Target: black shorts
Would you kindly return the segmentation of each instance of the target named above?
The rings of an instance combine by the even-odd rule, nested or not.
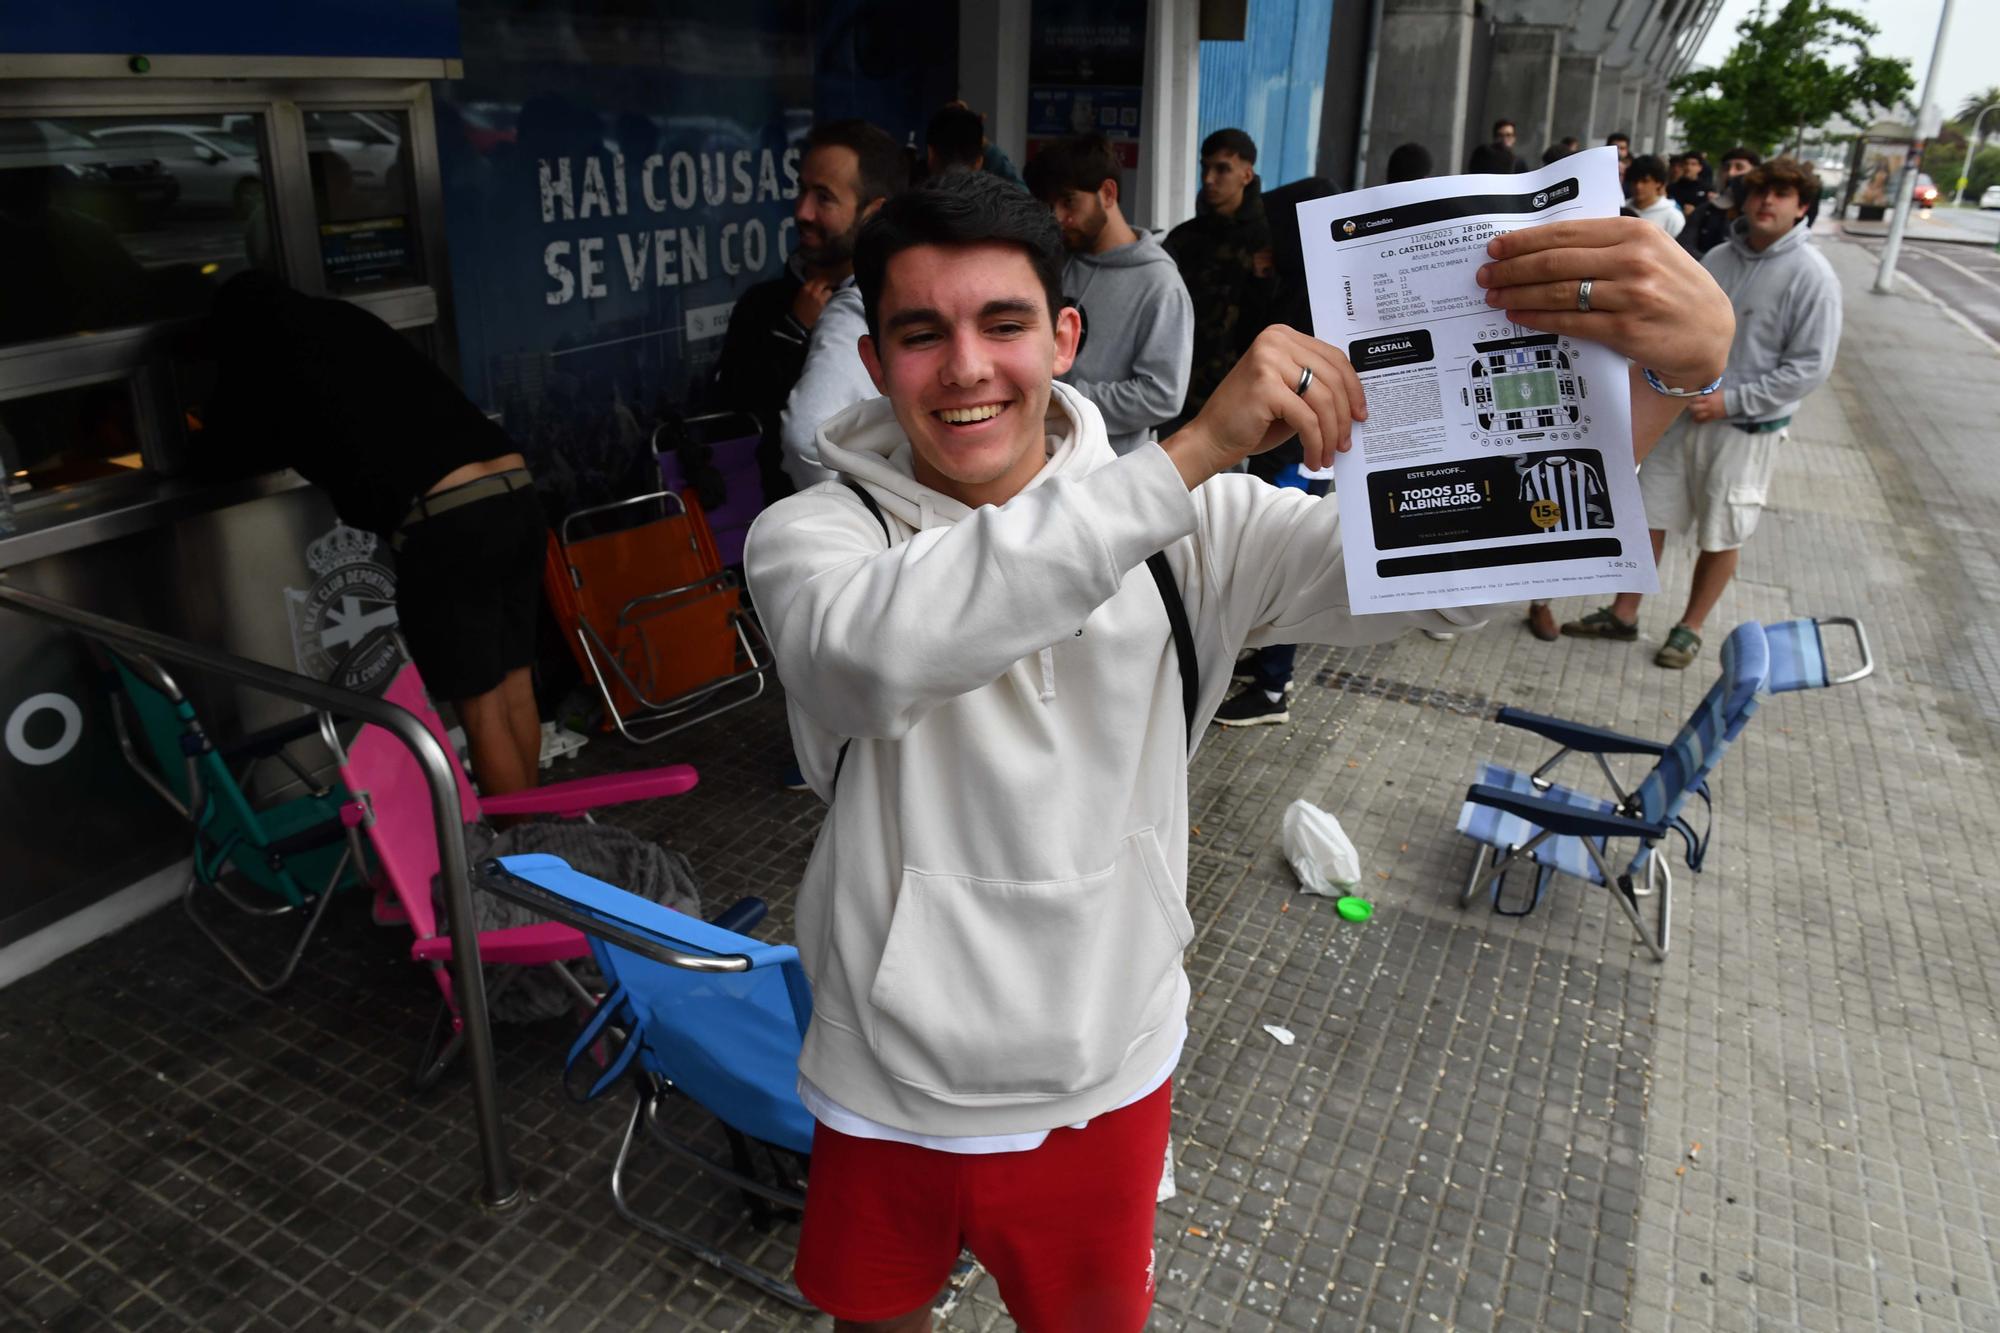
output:
[[[397,605],[401,632],[430,693],[441,700],[462,700],[494,690],[508,673],[534,662],[547,529],[540,502],[533,488],[522,488],[468,503],[404,526],[398,559]]]

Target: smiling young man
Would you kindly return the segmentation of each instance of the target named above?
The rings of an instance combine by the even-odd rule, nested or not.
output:
[[[1812,244],[1806,218],[1818,196],[1819,182],[1811,167],[1788,157],[1755,166],[1745,177],[1747,200],[1726,244],[1710,249],[1701,262],[1733,304],[1737,323],[1724,390],[1693,402],[1688,419],[1662,440],[1639,479],[1657,562],[1668,532],[1692,531],[1699,549],[1686,608],[1653,660],[1661,667],[1684,670],[1698,655],[1704,623],[1736,571],[1741,550],[1756,528],[1791,420],[1805,396],[1826,381],[1834,362],[1842,321],[1841,290],[1830,265]],[[1565,634],[1630,641],[1638,637],[1639,594],[1623,594],[1608,606],[1562,628]]]
[[[1246,642],[1380,643],[1413,626],[1461,627],[1476,619],[1461,611],[1358,617],[1348,611],[1336,506],[1228,469],[1298,434],[1309,466],[1327,464],[1365,410],[1358,381],[1340,351],[1281,325],[1263,332],[1193,421],[1165,441],[1114,456],[1097,407],[1058,378],[1075,357],[1080,321],[1061,301],[1059,232],[1047,213],[996,179],[961,175],[890,200],[862,234],[856,265],[869,328],[861,353],[885,397],[856,406],[821,428],[820,456],[841,478],[780,502],[758,518],[745,551],[749,582],[775,646],[796,749],[828,811],[798,895],[798,947],[814,985],[814,1013],[801,1056],[800,1096],[819,1121],[795,1281],[846,1333],[919,1331],[962,1246],[986,1263],[1018,1325],[1031,1333],[1133,1333],[1151,1306],[1154,1202],[1167,1137],[1171,1076],[1187,1034],[1187,759]],[[1719,371],[1729,343],[1728,305],[1690,258],[1641,223],[1558,223],[1498,240],[1481,282],[1518,323],[1607,341],[1677,385],[1703,384]],[[1635,444],[1650,444],[1680,404],[1651,394],[1635,408]],[[1171,607],[1183,609],[1195,680],[1183,679]],[[1580,277],[1597,282],[1591,314],[1575,311]]]

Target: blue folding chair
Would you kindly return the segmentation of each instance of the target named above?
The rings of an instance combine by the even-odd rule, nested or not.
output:
[[[340,815],[345,792],[322,783],[293,756],[287,747],[316,733],[319,719],[311,714],[223,745],[213,741],[170,673],[148,658],[107,653],[113,666],[107,677],[117,741],[129,766],[192,827],[191,871],[181,897],[186,913],[254,989],[268,994],[288,982],[337,890],[360,882],[366,869],[357,842]],[[297,914],[304,921],[277,971],[263,976],[204,918],[196,897],[204,888],[244,914],[261,917]],[[256,767],[272,759],[288,768],[303,794],[256,807],[244,792]],[[128,710],[150,757],[142,758],[127,716]],[[231,887],[231,879],[250,886],[254,894]]]
[[[797,1057],[812,1011],[810,988],[794,947],[763,944],[742,934],[764,916],[763,900],[746,897],[711,922],[701,922],[583,875],[552,855],[502,857],[487,866],[485,887],[583,931],[610,991],[572,1046],[564,1070],[565,1088],[585,1061],[599,1061],[603,1069],[578,1100],[594,1099],[631,1073],[639,1091],[613,1166],[610,1192],[615,1210],[630,1223],[800,1309],[812,1308],[796,1287],[686,1231],[640,1213],[627,1200],[625,1173],[641,1128],[680,1160],[737,1187],[759,1226],[770,1221],[770,1205],[801,1211],[814,1121],[797,1096]],[[662,1105],[675,1092],[701,1105],[721,1121],[733,1153],[727,1167],[671,1133],[662,1119]],[[962,1254],[932,1310],[939,1317],[949,1314],[982,1267],[971,1256]],[[777,1183],[758,1175],[752,1146],[762,1146]],[[609,1038],[623,1039],[615,1054],[604,1058]]]
[[[794,947],[761,943],[740,933],[764,914],[761,900],[747,898],[710,924],[585,876],[554,855],[507,856],[491,863],[486,886],[585,932],[609,992],[569,1052],[564,1082],[615,1034],[624,1038],[580,1101],[600,1096],[630,1071],[639,1089],[612,1171],[613,1207],[633,1225],[800,1308],[809,1308],[797,1289],[695,1235],[634,1210],[626,1198],[625,1173],[641,1128],[677,1157],[736,1186],[758,1213],[768,1204],[799,1210],[814,1121],[796,1096],[797,1055],[812,1012],[810,988]],[[733,1163],[726,1166],[670,1133],[661,1117],[662,1103],[676,1091],[719,1118],[731,1143]],[[764,1144],[778,1183],[758,1176],[750,1145]]]
[[[1671,833],[1681,835],[1688,869],[1700,872],[1714,827],[1708,779],[1719,759],[1748,723],[1764,694],[1850,683],[1872,674],[1875,665],[1864,630],[1854,618],[1798,619],[1767,627],[1751,621],[1737,627],[1721,645],[1721,675],[1673,740],[1664,744],[1512,708],[1502,708],[1495,720],[1534,732],[1563,747],[1537,769],[1526,774],[1491,762],[1484,764],[1460,811],[1456,828],[1480,846],[1458,901],[1463,909],[1485,890],[1501,915],[1526,916],[1539,904],[1549,878],[1560,872],[1609,889],[1656,960],[1664,961],[1669,947],[1672,877],[1661,843]],[[1573,751],[1594,757],[1614,796],[1608,798],[1556,784],[1546,776]],[[1830,677],[1821,628],[1838,625],[1854,632],[1862,665],[1845,675]],[[1655,766],[1629,794],[1605,757],[1616,753],[1653,756]],[[1524,862],[1533,866],[1534,884],[1524,905],[1503,902],[1506,875]],[[1708,821],[1698,835],[1683,809],[1692,795],[1708,806]],[[1621,871],[1613,869],[1612,841],[1633,838],[1637,849]],[[1638,899],[1656,897],[1656,924],[1649,930]]]

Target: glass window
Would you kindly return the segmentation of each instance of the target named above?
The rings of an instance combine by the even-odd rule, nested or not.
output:
[[[347,294],[422,283],[423,277],[413,213],[407,113],[382,111],[306,111],[305,118],[308,159],[318,223],[320,256],[328,293]]]
[[[142,469],[141,440],[132,382],[122,379],[0,401],[0,467],[4,467],[8,490],[16,500],[29,499],[39,493],[94,480],[138,472]]]
[[[8,256],[7,298],[0,301],[0,345],[204,313],[216,286],[246,266],[276,267],[265,197],[261,123],[255,116],[223,117],[153,113],[120,116],[0,118],[0,252]]]

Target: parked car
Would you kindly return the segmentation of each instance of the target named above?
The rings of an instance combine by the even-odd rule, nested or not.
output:
[[[154,155],[180,186],[182,205],[206,210],[226,211],[242,219],[250,214],[263,190],[261,161],[256,140],[205,125],[185,124],[120,125],[96,131],[94,137],[99,143]]]
[[[2000,185],[1986,187],[1980,197],[1978,207],[1983,210],[2000,210]]]
[[[155,157],[102,144],[51,119],[0,119],[0,171],[41,170],[50,173],[49,198],[55,206],[85,214],[118,229],[149,229],[158,225],[179,198],[180,186]]]
[[[1935,206],[1939,193],[1938,188],[1928,175],[1920,172],[1913,190],[1913,205],[1918,208],[1931,208]]]

